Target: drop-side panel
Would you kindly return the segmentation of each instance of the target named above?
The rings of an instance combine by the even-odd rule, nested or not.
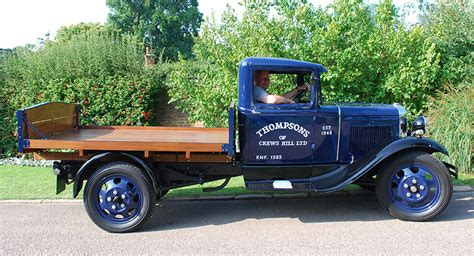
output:
[[[222,152],[222,145],[228,143],[228,129],[224,128],[187,128],[165,127],[130,127],[113,126],[109,127],[96,127],[80,128],[52,135],[46,140],[29,140],[29,144],[28,149],[63,149],[86,150],[130,151],[194,152]]]

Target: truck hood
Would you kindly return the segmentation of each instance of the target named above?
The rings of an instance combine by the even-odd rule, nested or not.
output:
[[[405,115],[406,112],[404,108],[397,103],[393,104],[382,104],[360,103],[332,103],[339,107],[341,111],[342,117],[355,116],[388,116],[399,117]]]

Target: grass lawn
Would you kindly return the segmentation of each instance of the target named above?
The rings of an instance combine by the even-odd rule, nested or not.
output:
[[[72,185],[67,186],[65,191],[58,195],[55,194],[56,184],[56,178],[49,167],[31,167],[6,165],[0,167],[0,200],[23,199],[68,199],[72,198]],[[273,191],[266,192],[252,191],[245,190],[242,177],[236,177],[231,179],[228,185],[223,189],[219,191],[206,193],[202,192],[202,188],[209,187],[214,187],[220,185],[223,181],[217,181],[209,183],[171,190],[165,197],[172,197],[195,196],[200,195],[204,196],[223,195],[266,193],[276,193]],[[454,185],[469,185],[474,186],[474,174],[460,174],[459,180],[454,180]],[[349,185],[344,190],[351,190],[358,189],[357,185]],[[82,190],[78,197],[82,199]]]
[[[58,195],[55,194],[56,186],[56,177],[52,172],[51,167],[37,167],[19,166],[5,165],[0,167],[0,200],[23,199],[68,199],[72,198],[72,185],[66,186],[66,190]],[[236,177],[231,179],[228,185],[224,189],[215,192],[203,193],[201,188],[210,187],[214,187],[219,185],[224,181],[218,181],[207,183],[204,185],[198,185],[172,190],[165,197],[178,197],[202,195],[204,196],[221,195],[228,195],[256,193],[269,193],[267,192],[258,192],[245,190],[242,177]],[[79,194],[78,198],[82,198],[83,189]]]
[[[72,198],[72,186],[67,186],[66,191],[65,191],[58,195],[55,194],[56,186],[56,177],[52,172],[52,168],[40,167],[33,167],[21,166],[5,165],[0,167],[0,200],[11,199],[57,199]]]
[[[457,180],[454,180],[454,185],[469,185],[473,187],[474,187],[474,173],[459,173],[459,176]]]

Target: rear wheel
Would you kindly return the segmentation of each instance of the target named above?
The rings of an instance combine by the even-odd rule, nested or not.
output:
[[[155,206],[156,200],[155,192],[153,188],[152,182],[145,172],[139,168],[129,163],[123,162],[112,162],[98,168],[88,180],[84,193],[84,204],[89,217],[101,228],[109,232],[127,232],[135,230],[142,226],[151,216]]]
[[[432,219],[442,212],[447,207],[452,195],[452,186],[447,168],[436,158],[431,155],[424,152],[413,152],[402,156],[382,167],[381,172],[377,179],[376,188],[378,200],[384,208],[388,210],[391,215],[402,220],[415,221],[424,221]]]

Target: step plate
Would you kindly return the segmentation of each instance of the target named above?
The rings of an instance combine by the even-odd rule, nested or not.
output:
[[[276,189],[293,189],[292,183],[290,181],[286,180],[277,180],[273,181],[273,188]]]

